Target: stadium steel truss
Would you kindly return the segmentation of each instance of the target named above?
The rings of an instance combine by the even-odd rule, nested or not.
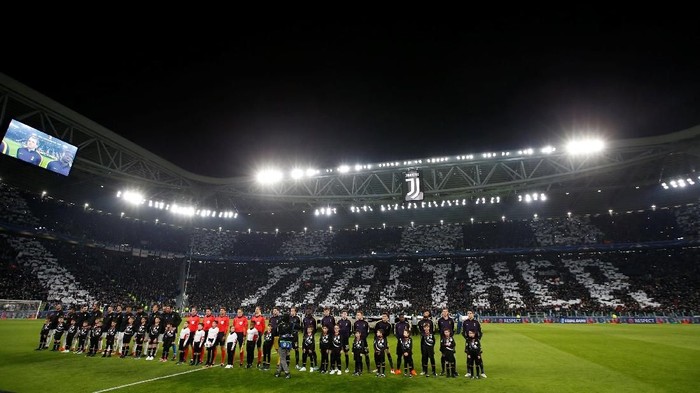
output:
[[[658,186],[665,178],[693,173],[700,162],[700,126],[660,136],[624,140],[608,141],[604,151],[594,155],[571,156],[562,148],[546,152],[539,149],[520,151],[496,151],[489,155],[478,152],[454,152],[450,156],[415,159],[392,163],[370,164],[358,170],[351,166],[344,174],[335,169],[322,170],[317,175],[299,179],[286,178],[272,185],[261,185],[254,177],[216,178],[194,174],[171,163],[7,76],[0,74],[0,124],[6,126],[11,119],[16,119],[77,146],[79,150],[73,170],[100,179],[148,190],[148,197],[173,200],[212,201],[221,209],[231,208],[240,211],[271,211],[323,206],[351,206],[403,203],[406,171],[414,170],[420,171],[422,189],[426,201],[473,199],[497,195],[506,198],[531,191],[546,192],[600,189],[613,190],[644,186]]]

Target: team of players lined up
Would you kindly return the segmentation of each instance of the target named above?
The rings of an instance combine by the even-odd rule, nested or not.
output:
[[[134,314],[129,306],[123,312],[120,306],[108,308],[103,318],[96,304],[90,312],[85,305],[78,313],[70,309],[66,314],[59,305],[49,316],[42,327],[38,350],[48,348],[48,341],[53,338],[52,351],[83,353],[89,356],[111,357],[114,352],[121,358],[132,357],[139,360],[145,354],[147,360],[154,360],[160,344],[160,362],[167,362],[172,350],[172,360],[178,359],[177,365],[184,364],[191,350],[190,365],[212,367],[220,354],[220,366],[228,368],[234,367],[235,352],[238,347],[240,367],[251,368],[257,351],[257,369],[270,370],[272,350],[279,350],[278,325],[282,317],[278,308],[274,308],[268,324],[259,307],[249,319],[240,308],[232,319],[223,307],[218,315],[214,315],[208,307],[201,318],[194,306],[189,312],[176,344],[181,317],[168,306],[161,312],[156,304],[148,315],[140,308]],[[346,374],[350,372],[350,353],[354,361],[354,375],[358,376],[370,370],[370,354],[374,357],[375,368],[372,372],[378,377],[386,377],[388,361],[389,373],[411,377],[417,375],[414,365],[411,326],[402,313],[392,328],[387,312],[382,314],[382,320],[376,323],[373,346],[367,344],[370,328],[362,312],[358,311],[354,323],[349,319],[347,311],[343,311],[337,321],[328,308],[324,309],[318,346],[321,358],[317,357],[316,344],[317,322],[310,309],[302,319],[293,306],[288,315],[293,334],[292,345],[298,370],[308,371],[341,375],[343,354]],[[450,377],[458,376],[455,357],[456,345],[454,338],[455,324],[447,309],[443,309],[441,317],[434,323],[428,310],[416,326],[420,334],[422,376],[437,376],[434,347],[439,343],[441,374]],[[485,378],[481,346],[481,325],[470,310],[462,324],[467,360],[466,378]],[[392,333],[396,335],[396,366],[387,340]],[[303,332],[300,358],[298,332]]]

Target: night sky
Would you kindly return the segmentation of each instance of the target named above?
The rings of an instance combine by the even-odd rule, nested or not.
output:
[[[652,14],[642,18],[625,13],[594,16],[563,12],[556,14],[523,15],[445,20],[366,21],[270,20],[237,21],[224,30],[146,33],[139,37],[99,37],[98,44],[90,43],[90,32],[69,30],[47,35],[40,43],[16,36],[3,53],[7,59],[0,71],[24,84],[191,172],[217,177],[246,176],[268,162],[288,169],[294,164],[324,168],[350,164],[462,154],[556,144],[573,134],[591,131],[611,140],[669,133],[700,124],[700,36],[697,22]]]

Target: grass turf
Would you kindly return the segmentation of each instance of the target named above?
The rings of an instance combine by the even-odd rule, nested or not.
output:
[[[367,372],[358,378],[351,374],[326,375],[292,370],[292,379],[273,378],[274,372],[251,369],[197,368],[187,365],[176,366],[175,362],[161,363],[157,361],[95,357],[36,350],[41,321],[15,320],[0,320],[0,336],[4,338],[0,351],[0,391],[27,392],[94,392],[189,371],[193,372],[111,390],[117,392],[172,392],[176,391],[211,392],[287,392],[302,389],[312,389],[319,392],[334,391],[355,392],[382,391],[410,392],[476,390],[480,392],[541,392],[545,391],[568,392],[689,392],[697,390],[697,381],[700,376],[700,325],[562,325],[556,324],[484,325],[484,360],[487,379],[471,380],[464,378],[465,369],[464,340],[458,336],[457,370],[460,378],[426,378],[419,375],[413,378],[391,375],[381,380]],[[420,373],[420,348],[415,339],[414,360]],[[392,335],[390,343],[393,354],[396,341]],[[440,370],[438,350],[436,367]],[[278,359],[273,351],[273,363]]]

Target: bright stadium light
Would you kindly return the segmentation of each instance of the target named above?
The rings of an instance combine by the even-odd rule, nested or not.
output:
[[[142,204],[146,201],[142,194],[132,191],[126,191],[122,193],[122,199],[131,204],[136,204],[134,205]]]
[[[274,169],[266,169],[258,172],[256,179],[259,183],[264,184],[273,184],[281,180],[282,180],[283,176],[282,172],[278,170]]]
[[[572,140],[566,144],[566,150],[568,154],[573,155],[583,155],[592,154],[600,152],[604,149],[604,143],[601,139],[593,138],[587,138],[589,139]]]
[[[338,172],[343,173],[348,173],[350,169],[351,168],[347,165],[340,165],[342,166],[338,167]]]
[[[296,168],[298,169],[293,169],[291,172],[291,178],[296,180],[302,178],[304,175],[304,171],[301,169],[300,169]]]

